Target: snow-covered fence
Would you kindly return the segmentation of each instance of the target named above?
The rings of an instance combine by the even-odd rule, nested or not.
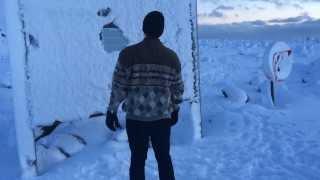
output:
[[[19,148],[19,153],[22,169],[25,175],[34,175],[42,170],[42,165],[52,161],[59,161],[70,156],[87,144],[95,141],[91,135],[95,133],[99,135],[107,130],[98,131],[95,129],[103,127],[103,123],[88,121],[89,117],[99,117],[104,115],[109,94],[112,74],[120,49],[127,45],[133,44],[141,40],[143,36],[141,29],[143,17],[151,10],[161,10],[167,18],[165,33],[161,40],[168,46],[177,52],[182,62],[184,79],[186,87],[185,97],[186,101],[182,107],[183,122],[174,131],[175,141],[184,138],[197,139],[201,137],[201,131],[199,75],[196,10],[196,0],[127,0],[123,1],[115,0],[68,0],[62,1],[14,0],[6,0],[7,17],[7,29],[12,70],[17,137]],[[84,131],[74,130],[80,129],[88,125],[96,127],[88,134],[78,135]],[[63,138],[67,142],[76,142],[72,149],[65,149],[64,143],[59,140]],[[55,155],[50,157],[50,152]],[[59,129],[62,126],[66,128]]]

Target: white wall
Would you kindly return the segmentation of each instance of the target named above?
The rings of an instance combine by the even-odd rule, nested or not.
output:
[[[133,44],[142,40],[144,36],[142,32],[142,22],[145,15],[152,10],[159,10],[163,12],[166,18],[166,28],[161,40],[165,45],[176,51],[181,60],[186,89],[185,94],[185,99],[193,100],[194,86],[194,81],[192,49],[192,34],[190,18],[190,2],[195,0],[186,1],[174,0],[128,0],[124,1],[110,0],[74,0],[62,1],[14,0],[8,0],[8,21],[11,59],[13,76],[16,119],[17,135],[21,161],[24,171],[29,171],[28,166],[35,158],[35,151],[32,137],[34,128],[38,125],[50,124],[56,120],[67,122],[87,119],[93,113],[98,111],[105,112],[110,93],[112,74],[119,52],[106,52],[99,38],[99,34],[105,24],[113,22],[122,30],[125,37],[129,40],[129,44]],[[174,142],[183,142],[194,137],[194,129],[190,113],[191,109],[190,102],[185,102],[182,109],[182,115],[183,119],[174,130]],[[111,8],[111,14],[107,17],[98,17],[97,12],[102,8]],[[19,14],[17,5],[19,4]]]

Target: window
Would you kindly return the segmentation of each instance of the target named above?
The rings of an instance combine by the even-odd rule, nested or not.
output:
[[[120,51],[121,50],[127,46],[129,42],[127,38],[123,35],[123,33],[118,26],[117,26],[112,22],[113,23],[106,24],[103,28],[100,34],[100,40],[102,41],[105,51],[109,53],[116,51]]]

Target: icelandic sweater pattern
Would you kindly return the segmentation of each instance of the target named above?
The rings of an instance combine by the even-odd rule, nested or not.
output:
[[[116,112],[121,102],[124,102],[122,108],[126,113],[127,119],[130,119],[144,121],[153,121],[172,117],[171,116],[171,112],[179,108],[179,105],[182,101],[182,97],[184,90],[184,85],[182,79],[180,62],[176,54],[171,50],[162,45],[159,39],[146,39],[139,44],[128,47],[121,52],[113,74],[112,87],[108,110],[112,112]]]

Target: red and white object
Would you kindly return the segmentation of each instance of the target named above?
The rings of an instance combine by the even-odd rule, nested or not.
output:
[[[292,50],[286,43],[282,42],[276,42],[266,54],[266,60],[264,64],[264,71],[267,78],[269,79],[270,83],[270,94],[272,102],[274,106],[277,104],[276,97],[276,84],[288,78],[292,70],[293,64],[292,54]]]
[[[293,64],[292,53],[292,49],[284,42],[276,42],[271,48],[266,55],[266,60],[264,64],[264,71],[267,78],[274,82],[278,82],[287,79],[290,74],[292,70]]]

